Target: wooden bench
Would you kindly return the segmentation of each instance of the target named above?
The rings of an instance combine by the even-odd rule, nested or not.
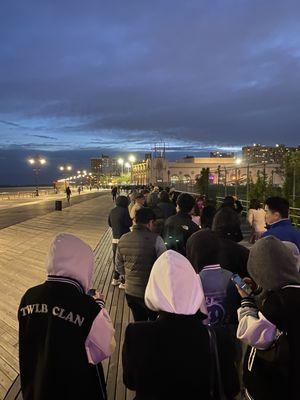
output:
[[[103,366],[107,384],[107,388],[108,400],[132,400],[134,397],[134,392],[127,390],[123,384],[122,355],[122,346],[126,327],[131,320],[131,315],[125,299],[125,294],[123,290],[111,285],[113,275],[112,252],[112,238],[111,229],[108,229],[103,236],[94,250],[95,258],[94,287],[105,295],[106,302],[105,306],[109,313],[115,328],[115,335],[117,346],[112,356],[103,362]],[[22,400],[20,384],[20,377],[18,376],[13,383],[5,396],[5,400]]]

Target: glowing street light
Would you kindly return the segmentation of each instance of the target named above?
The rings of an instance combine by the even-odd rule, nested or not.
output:
[[[118,164],[121,165],[121,173],[123,176],[124,172],[124,159],[123,158],[119,158],[118,160]]]
[[[134,163],[136,160],[135,156],[131,155],[130,155],[128,159],[130,163]]]
[[[29,164],[33,166],[33,170],[35,175],[36,195],[37,196],[39,196],[38,176],[39,175],[40,167],[46,163],[46,159],[40,156],[35,156],[37,157],[32,157],[28,159]]]
[[[237,198],[238,184],[238,173],[237,166],[239,166],[242,162],[241,158],[236,158],[235,163],[236,167],[235,170],[235,178],[234,176],[235,184],[235,195]]]

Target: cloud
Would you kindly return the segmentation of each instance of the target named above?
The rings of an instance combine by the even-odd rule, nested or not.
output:
[[[84,6],[78,0],[57,2],[48,0],[41,2],[27,0],[26,3],[5,2],[2,6],[0,20],[0,35],[2,42],[0,57],[0,136],[7,138],[2,143],[7,147],[16,145],[39,150],[97,149],[147,151],[157,142],[163,140],[173,149],[197,150],[215,148],[240,149],[242,145],[258,141],[270,144],[283,141],[289,145],[297,145],[299,133],[300,86],[300,3],[295,0],[236,1],[232,0],[200,0],[131,1],[124,7],[124,1],[101,2],[90,0]]]

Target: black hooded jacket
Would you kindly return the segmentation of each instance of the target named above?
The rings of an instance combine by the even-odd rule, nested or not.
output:
[[[132,220],[130,217],[128,209],[128,200],[126,196],[119,196],[116,200],[116,207],[112,209],[109,215],[108,220],[108,225],[112,228],[113,238],[116,239],[120,239],[122,235],[129,232],[132,224]]]

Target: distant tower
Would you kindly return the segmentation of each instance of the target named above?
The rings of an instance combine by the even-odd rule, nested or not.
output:
[[[166,147],[165,142],[162,142],[158,144],[155,144],[153,148],[151,149],[153,153],[153,173],[152,177],[153,176],[157,184],[163,183],[165,164],[165,159]]]

